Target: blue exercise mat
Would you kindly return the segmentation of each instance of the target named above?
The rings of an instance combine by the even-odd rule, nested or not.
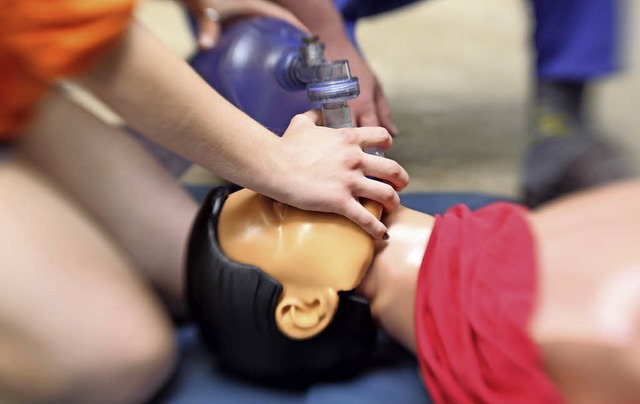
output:
[[[276,388],[250,383],[227,374],[216,366],[215,358],[211,357],[201,342],[195,326],[187,325],[179,328],[176,333],[179,351],[179,362],[174,376],[153,402],[160,404],[235,403],[251,404],[252,403],[306,404],[323,403],[428,403],[432,402],[421,378],[417,362],[412,355],[381,332],[379,336],[376,351],[371,363],[357,375],[349,379],[337,382],[315,384],[305,389],[291,390]],[[465,204],[473,210],[496,201],[509,199],[488,195],[464,193],[435,193],[433,194],[407,194],[401,195],[402,204],[413,209],[432,214],[440,213],[457,204]],[[197,187],[189,190],[198,200],[202,200],[211,188],[205,187]]]
[[[211,357],[200,340],[196,329],[192,326],[180,327],[176,335],[178,342],[180,358],[176,374],[154,402],[178,404],[213,403],[277,403],[281,404],[318,403],[352,403],[356,402],[377,403],[387,403],[395,401],[405,403],[430,403],[431,401],[421,379],[416,360],[405,350],[380,332],[377,350],[370,365],[355,377],[338,382],[315,384],[305,389],[291,390],[260,385],[248,382],[228,374],[216,366],[215,358]]]

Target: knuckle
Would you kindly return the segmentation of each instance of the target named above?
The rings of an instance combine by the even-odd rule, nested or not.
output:
[[[343,188],[347,187],[347,183],[343,181],[341,186],[335,188],[330,194],[325,197],[327,202],[331,205],[336,213],[344,214],[349,211],[350,207],[351,193]]]
[[[390,170],[390,174],[392,179],[397,180],[401,180],[402,176],[402,170],[398,164],[396,162]]]
[[[351,191],[352,192],[354,192],[358,187],[359,178],[355,176],[350,176],[346,178],[345,178],[343,182],[345,188],[349,190],[349,195],[344,197],[344,199],[352,199]]]
[[[336,205],[341,207],[343,212],[346,212],[351,198],[349,195],[345,194],[339,194],[335,197],[334,201]]]
[[[392,145],[393,147],[393,136],[388,132],[386,133],[390,136],[387,139],[387,147],[390,148],[391,148]]]
[[[368,214],[366,215],[364,215],[360,218],[359,219],[361,225],[366,228],[370,228],[375,224],[374,220],[375,220],[373,216]]]
[[[386,149],[390,147],[392,143],[392,137],[388,130],[383,127],[375,126],[375,131],[371,132],[373,137],[375,137],[375,141],[377,145]]]
[[[391,136],[387,129],[383,127],[377,127],[377,128],[379,135],[379,136],[387,138],[391,138]]]
[[[391,146],[393,142],[393,138],[387,129],[381,127],[380,129],[382,133],[381,136],[384,140],[385,146],[390,147],[392,147]]]
[[[386,186],[381,193],[383,200],[389,203],[394,204],[399,198],[395,190],[390,186]]]
[[[390,178],[393,183],[399,186],[403,186],[407,185],[408,181],[408,174],[406,174],[403,168],[396,162],[392,166],[389,171]]]
[[[353,128],[345,128],[340,131],[344,142],[348,144],[352,144],[353,145],[358,144],[359,140],[359,134],[357,130]]]
[[[300,124],[306,119],[304,115],[302,114],[296,114],[291,120],[291,125],[298,125]]]
[[[398,197],[396,193],[395,196],[389,201],[389,205],[388,210],[394,210],[400,206],[400,200],[399,195]]]
[[[352,169],[357,169],[361,167],[363,163],[361,154],[357,151],[350,151],[344,155],[343,162],[343,163],[347,168]],[[349,181],[354,182],[354,178]]]

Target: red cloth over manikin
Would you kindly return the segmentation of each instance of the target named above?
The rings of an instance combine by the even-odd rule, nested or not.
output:
[[[536,300],[536,258],[534,241],[523,207],[507,203],[496,203],[474,212],[460,205],[437,217],[420,270],[417,287],[415,320],[418,357],[423,377],[435,403],[559,403],[563,401],[559,393],[544,371],[537,346],[527,333],[527,328]]]

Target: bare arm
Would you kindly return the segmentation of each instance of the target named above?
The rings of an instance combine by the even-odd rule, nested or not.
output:
[[[83,76],[83,83],[124,118],[130,125],[156,142],[186,157],[228,180],[262,193],[282,202],[305,209],[339,213],[355,221],[376,238],[381,238],[387,228],[358,202],[358,196],[380,201],[387,210],[394,210],[400,202],[396,191],[402,189],[408,181],[408,174],[395,161],[368,155],[362,151],[362,147],[379,146],[385,149],[391,146],[391,136],[382,128],[367,128],[335,130],[316,126],[314,114],[295,117],[283,138],[277,137],[226,101],[193,72],[185,62],[176,57],[142,26],[134,23],[120,43],[99,63]],[[364,176],[381,178],[389,184],[372,180]]]

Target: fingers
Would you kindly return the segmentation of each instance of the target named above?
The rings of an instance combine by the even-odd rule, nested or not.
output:
[[[386,211],[394,211],[400,204],[400,199],[395,189],[390,185],[378,180],[366,178],[360,185],[360,188],[356,191],[359,197],[373,200],[381,204]]]
[[[373,93],[371,88],[362,88],[359,97],[355,100],[351,102],[352,115],[352,120],[356,127],[368,127],[381,126],[376,111],[376,106],[374,101]]]
[[[367,177],[373,178],[383,182],[394,190],[398,192],[402,190],[408,185],[409,179],[409,174],[396,161],[383,157],[372,155],[366,155],[363,163],[362,170]],[[379,201],[384,205],[383,201],[376,198],[371,198]],[[381,192],[384,190],[380,187],[375,187]],[[380,196],[380,198],[384,198],[384,196]],[[387,208],[387,210],[393,210],[388,208]]]
[[[392,146],[392,137],[386,129],[379,127],[364,127],[359,128],[330,129],[326,128],[321,130],[331,131],[339,141],[333,144],[334,156],[342,155],[342,164],[351,172],[346,191],[352,196],[347,200],[340,198],[343,202],[329,209],[346,217],[353,221],[373,237],[377,239],[382,239],[386,232],[386,226],[379,220],[359,202],[362,197],[380,203],[386,211],[393,211],[400,205],[400,199],[397,192],[405,188],[409,180],[409,174],[396,162],[386,158],[364,153],[364,149],[371,147],[377,147],[385,150]],[[307,132],[312,125],[319,125],[322,119],[321,110],[310,110],[293,118],[286,133]],[[332,137],[327,135],[321,135],[324,140]],[[310,138],[305,142],[317,140]],[[360,148],[359,152],[354,147]]]
[[[338,212],[354,222],[360,226],[375,239],[383,239],[387,231],[386,226],[379,220],[360,203],[355,198],[351,198],[351,200],[344,206],[344,210],[342,212]]]
[[[390,108],[381,86],[379,83],[376,83],[374,97],[374,101],[376,106],[377,112],[377,116],[379,120],[380,125],[388,129],[392,136],[396,137],[399,133],[399,131],[393,120]]]
[[[393,141],[389,133],[385,128],[379,127],[361,127],[359,128],[351,129],[358,132],[358,140],[359,146],[363,149],[371,147],[378,147],[384,150],[388,150],[391,146]]]
[[[220,14],[213,8],[209,7],[199,11],[198,22],[199,31],[198,38],[198,43],[201,49],[209,49],[213,47],[217,40],[220,30],[219,23],[221,19]]]
[[[378,119],[378,117],[373,109],[373,104],[371,108],[367,109],[365,113],[363,113],[354,120],[354,122],[357,122],[357,127],[369,127],[382,126]]]
[[[390,132],[392,136],[396,136],[399,132],[393,120],[390,108],[381,86],[376,81],[371,93],[366,90],[362,90],[360,96],[360,100],[352,103],[352,120],[356,123],[356,127],[380,126],[384,127]]]
[[[308,119],[314,124],[318,126],[322,126],[322,115],[320,110],[316,109],[313,109],[299,115]],[[297,116],[293,118],[296,119]],[[292,122],[293,124],[293,119]]]
[[[384,185],[378,181],[371,181],[373,185],[359,189],[360,192],[368,192],[359,195],[382,203],[386,210],[393,210],[397,205],[397,196],[393,190],[400,191],[406,187],[409,181],[409,175],[396,161],[387,158],[366,154],[351,161],[350,166],[361,168],[364,176],[375,178],[386,183]],[[347,143],[357,144],[363,150],[369,148],[379,148],[387,151],[392,145],[392,137],[384,128],[376,127],[363,127],[359,128],[339,129]],[[313,124],[317,125],[321,124],[322,116],[320,110],[311,110],[293,117],[290,126],[291,130],[297,127],[302,128],[307,125]],[[380,194],[376,194],[375,188]],[[388,195],[392,192],[394,196]],[[382,191],[387,193],[382,195]]]

